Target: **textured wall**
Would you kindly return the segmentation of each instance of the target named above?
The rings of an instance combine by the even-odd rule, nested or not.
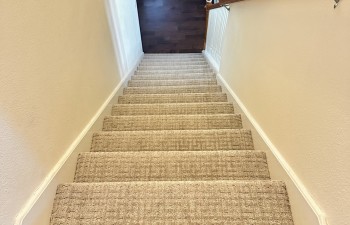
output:
[[[225,37],[221,67],[220,72],[225,79],[289,164],[311,194],[322,210],[327,214],[330,225],[344,225],[349,224],[350,218],[350,166],[349,162],[350,156],[350,49],[350,2],[341,0],[338,9],[333,10],[333,1],[271,0],[260,1],[254,0],[232,4]]]
[[[0,71],[0,133],[0,224],[12,224],[16,215],[52,168],[62,156],[68,147],[87,124],[112,91],[120,81],[116,66],[112,42],[103,0],[88,1],[84,0],[54,0],[50,1],[38,0],[29,0],[25,1],[15,0],[8,1],[0,0]]]

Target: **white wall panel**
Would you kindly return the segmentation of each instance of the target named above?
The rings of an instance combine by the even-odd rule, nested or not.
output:
[[[218,67],[220,66],[223,40],[225,33],[227,22],[229,12],[226,8],[222,7],[217,9],[211,10],[209,16],[208,29],[206,47],[206,54],[209,54],[214,60]]]

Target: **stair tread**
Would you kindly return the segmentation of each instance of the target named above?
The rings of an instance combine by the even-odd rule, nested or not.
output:
[[[244,129],[214,129],[212,130],[166,130],[144,131],[120,131],[98,132],[94,134],[91,147],[91,151],[96,152],[107,152],[130,151],[209,151],[232,150],[253,150],[254,146],[251,131]]]
[[[258,151],[159,151],[151,152],[123,152],[83,153],[79,155],[77,165],[75,176],[75,182],[108,182],[131,181],[150,181],[205,180],[254,180],[258,179],[265,180],[270,178],[265,153]]]
[[[238,129],[242,128],[241,114],[215,114],[211,115],[153,115],[131,116],[106,116],[103,123],[103,131],[114,131],[123,130],[127,131],[138,130],[187,130],[210,129]]]
[[[140,87],[159,86],[180,86],[199,85],[215,85],[217,84],[217,80],[215,79],[196,79],[176,80],[159,80],[155,79],[157,80],[130,80],[128,83],[128,87]]]
[[[194,71],[185,71],[187,70],[181,71],[177,70],[173,71],[165,71],[162,75],[162,71],[149,71],[151,72],[143,71],[138,71],[136,70],[133,75],[134,76],[146,76],[161,75],[165,76],[178,75],[201,75],[205,76],[206,75],[211,75],[216,73],[211,70],[201,71],[196,70]]]
[[[62,224],[85,224],[145,224],[160,223],[187,224],[191,223],[202,224],[234,224],[238,225],[267,224],[280,224],[291,225],[293,222],[286,188],[284,183],[279,181],[162,181],[151,182],[126,182],[104,183],[76,183],[59,185],[55,199],[51,219],[51,225]]]
[[[198,80],[207,79],[216,79],[216,75],[214,73],[200,74],[196,73],[194,74],[176,74],[170,75],[172,74],[164,75],[159,74],[157,75],[137,75],[131,76],[131,80],[133,81],[140,80],[161,80],[165,81],[168,80],[181,80],[194,79]]]
[[[142,63],[157,63],[158,65],[162,63],[175,63],[173,62],[187,63],[187,62],[191,63],[195,62],[194,63],[198,62],[203,63],[207,63],[207,61],[203,58],[186,58],[188,59],[180,58],[174,58],[170,59],[166,58],[144,58],[142,61]]]
[[[227,95],[224,93],[179,93],[177,94],[151,94],[147,95],[139,94],[127,95],[119,96],[118,103],[123,104],[142,104],[165,103],[183,103],[206,102],[227,102]]]
[[[142,61],[140,64],[140,66],[164,66],[187,65],[201,65],[205,66],[209,64],[204,60],[200,61],[170,61],[164,62],[152,61]]]
[[[116,116],[117,115],[168,115],[173,114],[171,115],[184,114],[229,114],[234,113],[234,108],[232,103],[220,102],[215,102],[213,103],[174,103],[152,104],[117,104],[112,107],[112,115]]]
[[[137,70],[141,72],[141,71],[154,70],[178,70],[195,69],[210,69],[209,65],[208,64],[200,65],[192,65],[187,64],[183,65],[139,65],[137,69]]]
[[[190,85],[186,86],[161,86],[141,87],[130,87],[124,88],[124,95],[133,94],[166,94],[187,93],[211,93],[220,92],[222,91],[221,86],[217,85]]]
[[[135,75],[139,75],[156,74],[175,74],[192,73],[212,73],[213,71],[209,68],[200,68],[198,69],[180,69],[176,70],[176,72],[173,70],[158,70],[156,69],[152,70],[138,71],[140,70],[135,71]]]
[[[175,58],[203,58],[204,60],[204,57],[202,53],[168,53],[170,54],[164,53],[146,53],[148,54],[144,54],[144,59],[151,58],[168,58],[166,59]]]

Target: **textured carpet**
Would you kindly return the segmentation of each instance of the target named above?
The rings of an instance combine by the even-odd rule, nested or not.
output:
[[[243,128],[241,115],[235,114],[233,105],[227,101],[227,97],[217,83],[216,78],[201,54],[146,54],[138,69],[128,83],[128,87],[124,89],[124,94],[118,98],[118,104],[112,107],[112,115],[105,117],[102,130],[93,135],[91,147],[91,151],[79,154],[73,183],[59,185],[54,202],[50,224],[54,225],[63,224],[71,225],[84,224],[103,225],[122,224],[204,224],[263,225],[292,225],[293,221],[286,188],[282,181],[271,181],[265,152],[255,151],[251,131]]]
[[[137,80],[161,80],[161,82],[163,82],[167,80],[185,80],[192,79],[190,80],[196,79],[194,80],[209,79],[216,79],[216,77],[214,73],[202,74],[192,74],[188,73],[190,74],[176,74],[164,76],[165,75],[144,75],[132,76],[131,79],[132,81]]]
[[[249,180],[258,179],[262,180],[269,179],[269,172],[267,166],[265,153],[257,151],[212,151],[206,152],[180,151],[160,151],[146,152],[133,152],[93,153],[84,153],[79,155],[75,177],[75,182],[108,182],[131,181],[170,181],[203,180]]]
[[[217,83],[216,79],[188,79],[184,80],[154,80],[144,81],[132,80],[128,82],[128,86],[131,87],[136,87],[155,86],[178,86],[197,85],[216,85]]]
[[[191,58],[189,59],[185,57],[184,58],[178,58],[180,57],[172,58],[167,56],[156,58],[158,57],[149,57],[145,56],[141,65],[144,65],[148,63],[156,63],[156,65],[165,65],[162,63],[168,63],[166,64],[173,63],[183,63],[191,65],[199,63],[203,63],[206,65],[208,65],[205,59],[201,57],[199,58]],[[184,59],[185,58],[185,61]],[[163,64],[160,64],[161,63]]]
[[[210,67],[207,65],[189,65],[191,64],[183,65],[183,63],[179,69],[179,65],[160,65],[162,66],[156,65],[142,65],[138,67],[138,71],[143,72],[141,71],[146,71],[163,70],[172,70],[172,71],[180,69],[182,70],[184,69],[188,70],[189,69],[197,69],[201,70],[203,69],[210,70]]]
[[[51,222],[55,224],[180,224],[225,224],[244,225],[259,224],[263,225],[278,224],[289,225],[293,224],[290,212],[286,188],[282,182],[270,181],[223,181],[161,182],[141,182],[66,184],[58,186]]]
[[[219,103],[213,102],[215,103],[187,103],[153,104],[118,104],[112,108],[112,116],[123,115],[167,115],[188,114],[234,114],[234,109],[232,104],[224,102],[217,102]]]
[[[122,104],[141,104],[164,103],[184,103],[207,102],[227,102],[227,95],[224,93],[179,93],[177,94],[150,94],[146,95],[142,94],[124,95],[119,97],[119,103]]]
[[[214,72],[211,69],[207,68],[189,69],[184,68],[181,66],[179,66],[178,69],[166,69],[166,68],[162,70],[152,69],[154,70],[147,70],[139,71],[139,70],[135,72],[135,75],[146,75],[161,74],[165,75],[180,74],[184,74],[182,73],[189,74],[187,73],[198,74],[202,73],[209,74]]]
[[[177,61],[173,60],[175,61],[163,61],[161,65],[162,66],[167,66],[182,65],[180,66],[186,65],[204,65],[202,66],[208,67],[208,65],[205,60],[197,61],[192,61],[194,60],[188,61]],[[141,66],[160,66],[159,61],[159,60],[154,61],[150,61],[144,60]]]
[[[218,85],[192,85],[188,86],[162,86],[142,87],[129,87],[125,88],[123,93],[126,95],[129,94],[166,94],[187,93],[210,93],[221,92],[221,87]]]
[[[242,123],[240,114],[209,114],[207,115],[158,115],[136,116],[107,116],[104,120],[103,127],[103,131],[117,131],[150,130],[187,130],[210,129],[237,129],[242,128]]]
[[[251,132],[249,130],[239,129],[215,129],[211,130],[167,130],[145,131],[130,131],[108,132],[103,132],[95,133],[93,137],[91,150],[97,152],[130,151],[205,151],[228,150],[250,150],[254,149]]]

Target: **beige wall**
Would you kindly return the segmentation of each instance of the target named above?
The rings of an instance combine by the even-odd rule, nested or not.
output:
[[[315,201],[327,216],[330,225],[349,225],[350,217],[350,96],[350,1],[341,1],[338,9],[333,10],[333,1],[308,0],[310,1],[290,0],[252,0],[243,2],[232,4],[223,49],[223,54],[220,73],[290,166],[310,193]]]
[[[101,106],[120,81],[115,58],[106,14],[104,1],[100,0],[89,1],[83,0],[54,0],[50,1],[40,0],[0,0],[0,111],[0,224],[12,224],[16,215],[50,171]]]

